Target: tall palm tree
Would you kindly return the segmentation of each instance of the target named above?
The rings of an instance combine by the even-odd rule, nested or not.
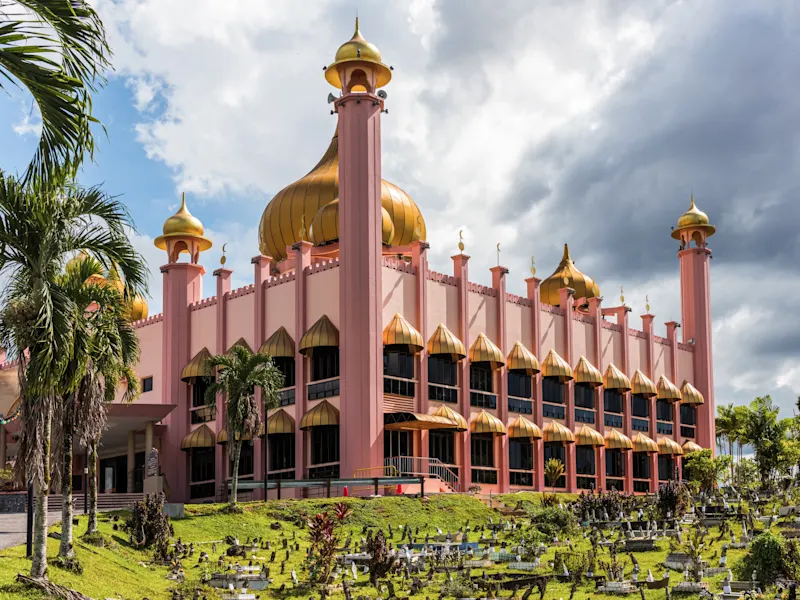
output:
[[[735,440],[739,437],[740,433],[741,425],[738,421],[734,405],[730,403],[728,406],[720,405],[717,410],[718,415],[715,421],[716,434],[718,446],[724,440],[728,447],[728,454],[733,458],[733,448]],[[734,466],[732,460],[731,465],[731,481],[733,481],[734,473]]]
[[[211,357],[209,365],[217,370],[216,380],[207,388],[206,397],[207,404],[215,404],[217,394],[223,394],[225,398],[226,426],[228,434],[228,446],[233,463],[231,469],[231,493],[229,499],[231,509],[236,509],[240,458],[242,445],[244,439],[253,439],[259,432],[261,421],[261,410],[255,399],[255,388],[261,388],[266,410],[277,405],[278,390],[283,386],[283,375],[273,362],[271,356],[259,352],[255,353],[243,345],[236,344],[225,354]]]
[[[50,448],[55,403],[65,390],[74,391],[80,385],[79,373],[71,380],[65,376],[76,340],[75,329],[76,305],[59,280],[67,260],[82,250],[108,269],[116,265],[124,280],[123,294],[127,301],[146,286],[144,263],[126,235],[133,224],[123,204],[96,188],[82,188],[76,185],[54,187],[35,179],[25,185],[15,178],[0,171],[0,274],[6,276],[8,281],[4,294],[5,305],[0,310],[0,343],[18,357],[22,401],[20,415],[23,426],[20,439],[16,469],[19,480],[33,483],[36,497],[34,524],[34,547],[31,576],[38,578],[46,575],[46,526],[47,498],[50,486]]]
[[[74,174],[86,153],[92,154],[94,147],[91,125],[98,122],[92,115],[92,94],[104,81],[103,73],[109,67],[110,51],[103,26],[97,14],[86,0],[0,0],[0,91],[10,85],[26,88],[37,105],[42,121],[42,129],[37,150],[26,172],[26,178],[46,178],[58,173]]]
[[[58,558],[68,567],[74,557],[72,522],[73,513],[72,488],[73,437],[77,433],[90,433],[90,443],[96,441],[95,432],[98,426],[95,407],[83,404],[93,405],[99,400],[113,401],[119,382],[121,371],[138,361],[138,340],[129,323],[130,311],[119,289],[110,281],[99,262],[86,255],[80,255],[76,259],[70,260],[59,282],[65,293],[73,300],[75,307],[72,355],[64,373],[65,383],[81,380],[75,389],[65,388],[59,405],[61,416],[61,451],[62,529]],[[135,374],[127,379],[128,384],[124,400],[133,400],[138,393],[138,379]],[[96,496],[93,500],[93,520],[96,531]],[[105,411],[99,411],[102,426],[105,422]],[[81,418],[75,424],[77,411]],[[99,393],[105,390],[105,397]]]

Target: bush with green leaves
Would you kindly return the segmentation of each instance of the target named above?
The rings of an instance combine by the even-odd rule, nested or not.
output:
[[[578,521],[570,508],[561,508],[557,506],[535,506],[527,509],[530,525],[519,530],[519,534],[514,536],[519,541],[525,540],[532,543],[549,542],[556,536],[564,539],[578,530]]]
[[[153,549],[155,560],[162,561],[167,559],[169,552],[169,540],[174,534],[173,528],[169,521],[169,517],[163,513],[164,498],[163,494],[146,495],[143,501],[136,502],[131,515],[125,523],[131,545],[140,549]]]
[[[642,508],[649,518],[651,509],[650,505],[646,497],[622,493],[616,490],[612,490],[608,492],[590,493],[582,492],[572,505],[574,512],[578,519],[582,519],[587,515],[597,515],[598,520],[603,517],[604,511],[608,513],[610,519],[615,520],[621,511],[627,515]]]
[[[782,536],[765,531],[754,539],[746,555],[735,564],[734,569],[735,575],[739,580],[750,581],[754,571],[757,581],[764,585],[772,585],[779,576],[789,576],[786,561],[786,548]]]
[[[673,518],[679,518],[685,513],[688,499],[688,492],[685,486],[679,482],[671,480],[659,486],[656,497],[656,508],[661,519],[670,516]]]

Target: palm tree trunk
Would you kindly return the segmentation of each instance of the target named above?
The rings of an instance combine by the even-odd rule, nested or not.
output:
[[[88,467],[89,503],[89,516],[87,534],[97,534],[98,530],[97,517],[97,441],[95,440],[89,444]]]
[[[42,454],[43,468],[43,482],[34,481],[35,505],[33,539],[33,551],[31,567],[31,578],[45,578],[47,571],[47,523],[48,501],[50,482],[50,459],[51,413],[45,417],[43,436],[43,450]]]
[[[733,486],[734,478],[734,468],[733,451],[734,447],[733,440],[729,438],[728,437],[729,453],[729,454],[731,458],[731,463],[730,467],[731,471],[731,483]]]
[[[232,441],[233,457],[233,461],[231,479],[231,494],[229,500],[231,506],[235,506],[237,503],[238,475],[242,441],[240,440]]]
[[[73,556],[73,527],[72,523],[73,513],[73,497],[72,478],[73,456],[73,439],[75,415],[74,410],[74,395],[70,394],[66,400],[67,404],[65,408],[63,424],[63,450],[62,481],[61,485],[62,499],[61,536],[58,558],[66,559]]]

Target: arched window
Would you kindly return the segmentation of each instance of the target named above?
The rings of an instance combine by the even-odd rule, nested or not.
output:
[[[415,355],[409,351],[408,346],[384,346],[384,393],[413,398],[415,394]]]

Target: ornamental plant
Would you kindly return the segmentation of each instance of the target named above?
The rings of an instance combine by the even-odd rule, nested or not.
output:
[[[322,584],[329,584],[336,553],[341,541],[341,530],[342,526],[351,513],[350,508],[343,503],[335,503],[333,515],[327,511],[318,513],[307,522],[311,547],[306,562],[306,566],[311,582]]]

